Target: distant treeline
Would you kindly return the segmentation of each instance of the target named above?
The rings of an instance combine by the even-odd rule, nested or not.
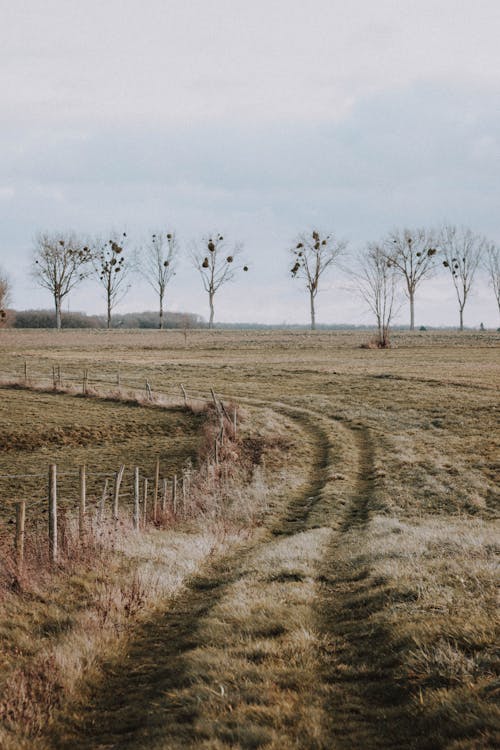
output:
[[[10,326],[16,328],[56,328],[56,322],[53,310],[24,310],[22,311],[10,311]],[[158,312],[146,311],[113,316],[111,328],[146,329],[158,329]],[[66,312],[62,318],[62,327],[73,329],[81,328],[102,329],[107,328],[107,317],[103,315],[88,315],[83,312]],[[163,324],[165,328],[177,329],[192,328],[201,328],[207,325],[201,316],[191,313],[165,312]]]
[[[43,329],[56,327],[55,317],[52,310],[37,310],[10,311],[6,327],[19,328]],[[158,313],[151,311],[127,313],[113,318],[111,327],[115,329],[158,329]],[[107,317],[103,315],[88,315],[83,312],[66,312],[62,318],[62,327],[66,329],[107,329]],[[207,323],[200,315],[189,313],[164,312],[164,327],[170,329],[200,329],[209,327]],[[309,330],[309,326],[302,324],[289,324],[285,322],[280,324],[269,324],[240,322],[238,323],[218,323],[216,327],[220,330],[253,330],[272,331],[277,330],[300,331]],[[330,331],[375,330],[376,326],[364,324],[359,325],[348,323],[339,324],[316,324],[317,330]],[[454,330],[453,326],[430,327],[420,326],[419,331],[436,330]],[[409,325],[394,326],[393,330],[398,331],[409,330]]]

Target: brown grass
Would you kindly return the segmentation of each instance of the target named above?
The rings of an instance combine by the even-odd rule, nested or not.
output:
[[[53,362],[76,376],[84,366],[111,379],[119,364],[123,381],[150,382],[173,397],[180,382],[196,397],[213,387],[225,400],[243,405],[237,442],[228,447],[227,466],[193,483],[193,503],[172,531],[157,530],[140,538],[157,540],[131,556],[147,567],[146,588],[162,576],[163,553],[181,537],[187,543],[172,559],[171,573],[183,588],[164,589],[153,612],[149,607],[156,594],[141,608],[141,585],[128,598],[131,615],[123,636],[102,644],[108,660],[75,673],[84,676],[56,707],[50,730],[37,738],[38,747],[229,748],[445,748],[465,750],[498,746],[499,719],[494,704],[497,669],[495,661],[494,559],[498,516],[498,334],[394,333],[392,350],[361,350],[367,332],[316,333],[190,332],[187,344],[178,332],[46,332],[1,332],[5,369],[21,371],[26,356],[31,370],[50,373]],[[121,601],[117,586],[121,575],[113,569],[105,601]],[[25,653],[27,667],[38,669],[37,653]],[[26,612],[18,619],[27,634],[31,628]],[[83,603],[78,618],[93,609]],[[218,487],[207,503],[209,487]]]

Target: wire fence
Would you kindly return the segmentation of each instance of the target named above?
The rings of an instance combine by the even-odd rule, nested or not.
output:
[[[215,475],[214,468],[218,466],[220,450],[229,424],[232,435],[236,434],[236,408],[231,417],[222,399],[210,388],[210,396],[200,391],[187,390],[181,382],[175,389],[154,389],[148,379],[123,379],[119,370],[114,378],[92,374],[86,368],[78,373],[69,369],[63,373],[60,365],[54,365],[50,374],[34,370],[24,361],[22,372],[0,372],[0,386],[12,386],[105,398],[111,395],[119,401],[132,397],[140,403],[155,403],[161,406],[180,405],[193,408],[193,404],[213,403],[219,426],[213,445],[207,452],[203,466],[196,473],[189,461],[174,474],[165,475],[157,458],[153,475],[136,466],[127,468],[124,464],[113,472],[93,471],[84,466],[71,470],[52,464],[43,472],[10,473],[0,474],[0,480],[16,482],[28,486],[36,480],[39,495],[28,503],[25,498],[28,493],[17,488],[10,506],[10,513],[3,502],[4,523],[0,525],[0,541],[12,536],[11,527],[15,525],[14,546],[18,560],[23,561],[25,540],[29,529],[37,531],[39,523],[43,522],[48,532],[49,554],[54,561],[58,554],[57,527],[60,516],[66,521],[68,514],[78,518],[79,537],[84,538],[89,524],[113,521],[115,527],[126,518],[135,530],[145,529],[149,523],[156,524],[159,519],[174,518],[186,513],[193,478],[203,470],[208,478]],[[48,515],[48,525],[44,520]]]

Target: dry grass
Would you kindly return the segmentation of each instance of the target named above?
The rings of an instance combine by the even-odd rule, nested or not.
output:
[[[4,536],[2,556],[0,638],[3,656],[0,743],[5,748],[46,747],[48,731],[64,706],[77,700],[85,686],[99,681],[105,663],[110,660],[121,660],[132,635],[152,612],[176,596],[193,574],[207,561],[246,539],[268,508],[267,495],[274,482],[265,483],[265,469],[259,465],[266,455],[274,463],[278,447],[266,445],[266,439],[243,431],[239,440],[228,427],[217,466],[204,463],[219,429],[213,413],[207,420],[206,413],[200,430],[195,434],[200,469],[189,473],[190,479],[185,498],[180,498],[176,513],[170,508],[159,520],[158,529],[151,528],[146,534],[133,533],[129,519],[121,520],[117,530],[114,523],[107,521],[89,526],[84,546],[79,545],[76,521],[69,515],[66,520],[58,565],[55,569],[49,566],[44,534],[32,529],[27,539],[25,560],[21,569],[17,567],[8,538]],[[63,414],[72,398],[59,395],[57,406]],[[90,405],[99,411],[102,431],[106,430],[102,417],[106,412],[96,400]],[[267,430],[278,444],[286,439],[267,425]],[[38,393],[23,392],[27,409]],[[187,420],[187,413],[174,412],[174,418]],[[162,425],[173,416],[163,410]],[[18,451],[26,450],[24,445],[18,445]]]
[[[153,477],[156,459],[160,460],[162,476],[170,477],[188,461],[194,460],[200,447],[200,431],[204,415],[195,415],[181,408],[142,407],[130,400],[126,403],[95,398],[81,399],[70,395],[5,388],[0,391],[0,442],[3,447],[0,457],[0,495],[2,499],[1,515],[11,517],[15,500],[26,499],[36,516],[43,512],[46,502],[46,475],[50,463],[57,463],[59,471],[59,495],[63,505],[69,505],[78,495],[78,465],[87,464],[89,503],[95,506],[101,497],[104,481],[102,474],[112,475],[122,463],[128,467],[124,482],[124,501],[131,503],[131,468],[139,466],[143,475]],[[27,475],[36,475],[14,479],[3,479],[2,475]],[[30,519],[34,517],[28,508]]]
[[[186,346],[182,332],[1,332],[5,369],[22,373],[22,363],[29,357],[29,368],[50,371],[53,363],[79,374],[84,366],[112,379],[119,363],[123,380],[148,380],[157,388],[173,393],[182,381],[189,393],[207,392],[211,386],[227,401],[244,404],[239,440],[229,448],[227,470],[201,477],[194,486],[194,501],[174,531],[154,531],[151,544],[158,543],[158,560],[152,547],[132,556],[139,561],[128,568],[132,611],[147,585],[162,577],[163,541],[167,533],[169,550],[181,534],[187,543],[175,557],[179,578],[170,590],[179,592],[172,601],[166,587],[154,611],[147,605],[128,618],[124,635],[102,645],[109,656],[58,703],[50,731],[37,739],[39,747],[205,748],[447,748],[461,750],[497,747],[499,720],[495,707],[494,544],[498,518],[498,334],[395,333],[390,351],[362,350],[367,333],[189,332]],[[26,664],[36,669],[37,657],[26,652]],[[146,578],[129,577],[142,566]],[[84,602],[78,611],[83,619],[89,610]],[[112,570],[113,585],[121,578]]]

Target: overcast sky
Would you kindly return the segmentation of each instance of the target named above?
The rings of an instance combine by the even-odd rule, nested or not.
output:
[[[350,254],[395,227],[462,223],[500,242],[500,2],[493,0],[246,0],[0,0],[0,265],[11,274],[14,307],[51,307],[50,296],[28,277],[35,232],[71,229],[89,233],[126,230],[135,246],[150,229],[175,229],[183,245],[213,229],[243,243],[251,271],[216,297],[216,319],[223,321],[308,322],[307,296],[299,281],[290,279],[287,249],[298,231],[316,226],[348,240]],[[370,317],[339,271],[333,270],[317,300],[318,322],[370,322]],[[416,296],[416,324],[456,324],[458,313],[450,278],[442,277],[423,285]],[[207,303],[199,277],[185,258],[170,288],[168,308],[207,314]],[[484,277],[480,277],[465,312],[466,325],[499,325],[496,303]],[[105,306],[95,285],[88,283],[69,297],[69,309],[102,312]],[[155,309],[155,301],[145,284],[136,283],[120,310]],[[403,306],[401,323],[409,317]]]

